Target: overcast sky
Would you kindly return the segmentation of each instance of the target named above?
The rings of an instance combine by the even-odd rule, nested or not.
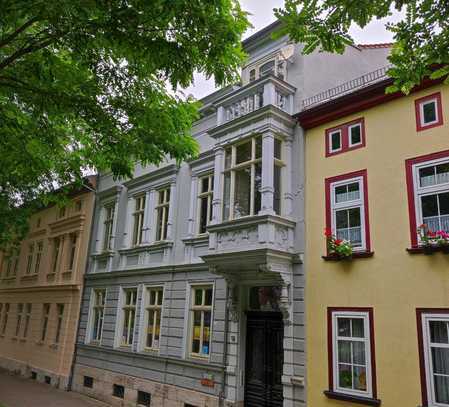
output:
[[[284,0],[240,0],[243,9],[250,13],[249,19],[254,27],[245,33],[244,38],[245,38],[273,22],[275,18],[273,11],[274,8],[281,8],[284,4]],[[362,30],[358,26],[354,26],[350,31],[356,43],[375,43],[390,42],[392,39],[392,34],[385,29],[385,21],[397,21],[400,16],[396,14],[387,20],[374,21]],[[215,88],[213,79],[207,80],[201,75],[195,74],[195,84],[185,90],[185,94],[192,94],[199,99],[213,92]]]

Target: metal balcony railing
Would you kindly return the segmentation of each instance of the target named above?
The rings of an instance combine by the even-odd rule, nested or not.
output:
[[[356,89],[364,87],[387,78],[387,71],[391,68],[391,64],[378,69],[351,80],[340,85],[317,94],[302,101],[302,111],[314,105],[322,103],[353,91]]]

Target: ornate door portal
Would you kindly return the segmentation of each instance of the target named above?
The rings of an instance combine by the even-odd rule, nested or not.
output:
[[[245,394],[245,407],[282,407],[283,403],[283,388],[281,380],[283,367],[283,329],[282,314],[279,312],[259,312],[247,312],[246,370]]]

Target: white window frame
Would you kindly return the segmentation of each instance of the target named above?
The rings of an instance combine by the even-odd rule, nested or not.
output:
[[[371,339],[370,322],[369,312],[365,311],[332,311],[332,352],[333,358],[332,362],[333,366],[333,391],[340,393],[370,398],[373,398],[373,383]],[[365,343],[366,382],[367,386],[367,391],[361,391],[339,387],[338,375],[339,371],[338,367],[338,352],[337,339],[352,341],[356,340]],[[365,338],[341,337],[338,336],[338,326],[337,322],[338,318],[355,318],[364,320]]]
[[[222,216],[224,221],[243,218],[258,215],[255,211],[255,199],[256,193],[254,185],[256,169],[256,165],[260,164],[261,174],[262,177],[263,169],[262,161],[263,155],[263,149],[262,144],[263,140],[261,135],[254,135],[254,136],[233,144],[225,149],[224,160],[222,197],[223,195],[222,206]],[[250,203],[249,214],[247,215],[236,217],[235,214],[235,200],[236,178],[236,172],[248,167],[251,169],[250,182]],[[242,145],[243,145],[249,142],[251,143],[251,159],[247,161],[237,164],[237,148]],[[225,195],[225,178],[226,174],[230,174],[229,201],[229,214],[227,218],[225,216],[225,203],[227,202],[227,198]],[[261,153],[260,157],[256,158],[256,139],[260,137],[261,149]],[[231,150],[231,158],[230,167],[226,169],[226,155],[230,148]]]
[[[430,326],[429,322],[434,321],[440,321],[449,322],[449,313],[445,314],[439,313],[434,314],[430,312],[428,313],[422,313],[422,318],[423,347],[425,366],[426,383],[428,403],[428,407],[448,407],[449,404],[436,403],[435,398],[435,391],[433,377],[433,363],[431,355],[430,330]],[[445,348],[449,349],[449,345],[442,344],[438,344],[438,347]]]
[[[102,251],[108,251],[112,250],[111,244],[113,239],[114,233],[115,206],[115,201],[106,203],[103,207],[104,215],[102,227],[101,246]],[[111,217],[108,217],[109,212],[111,215]]]
[[[440,119],[439,115],[438,102],[438,98],[436,97],[432,97],[434,98],[429,99],[419,102],[419,107],[420,117],[419,117],[421,129],[432,125],[438,123]],[[435,108],[435,120],[430,122],[424,122],[424,105],[431,104],[429,103],[433,103]]]
[[[335,153],[343,150],[343,132],[341,128],[337,128],[339,129],[331,130],[328,133],[329,154],[330,153]],[[340,139],[340,147],[337,149],[333,149],[332,144],[332,135],[336,133],[339,133]]]
[[[89,304],[88,324],[88,328],[87,335],[85,339],[85,343],[95,345],[101,345],[102,338],[103,334],[104,322],[106,308],[107,298],[107,288],[93,288],[91,292]],[[103,312],[101,327],[101,330],[99,331],[100,337],[98,340],[93,337],[94,332],[94,328],[96,320],[96,309],[100,309],[101,307]],[[101,306],[97,305],[96,301],[98,292],[103,292],[103,300],[104,304]]]
[[[432,166],[449,163],[449,157],[445,157],[440,159],[432,160],[417,164],[413,165],[413,184],[414,192],[416,224],[417,228],[424,223],[422,213],[422,205],[421,198],[422,196],[433,195],[441,193],[445,193],[449,192],[449,182],[445,183],[428,186],[421,187],[419,173],[420,169]]]
[[[349,148],[355,147],[363,144],[363,136],[364,138],[363,131],[363,127],[361,122],[359,122],[348,126],[348,130],[347,128],[348,134],[348,144]],[[360,131],[360,141],[357,143],[352,143],[352,140],[351,129],[356,127],[359,127]]]
[[[363,251],[367,250],[366,234],[365,213],[366,209],[365,206],[364,179],[362,176],[356,177],[333,182],[330,184],[331,226],[333,234],[336,236],[337,231],[336,224],[336,211],[350,209],[360,207],[361,229],[361,246],[357,247],[353,247],[353,251]],[[358,182],[359,186],[359,192],[360,196],[358,200],[347,201],[339,203],[336,202],[336,196],[335,191],[337,187]]]
[[[140,338],[139,339],[139,351],[144,351],[157,353],[160,351],[160,347],[162,334],[162,327],[164,311],[165,285],[144,285],[143,289],[141,305],[141,311],[142,321],[139,327]],[[150,347],[147,346],[147,331],[149,320],[149,312],[151,309],[155,309],[159,310],[160,314],[160,325],[159,342],[158,346],[154,346]],[[162,305],[150,305],[151,291],[162,291]]]
[[[202,199],[207,198],[206,225],[207,226],[211,223],[212,219],[213,205],[212,207],[213,200],[214,182],[215,182],[213,173],[209,173],[198,178],[198,182],[197,205],[197,224],[196,229],[197,235],[203,235],[208,233],[206,232],[201,232],[201,223],[202,209],[201,205]],[[204,192],[201,192],[202,182],[206,177],[208,180],[208,191]]]
[[[146,204],[147,206],[146,198],[146,194],[139,194],[134,197],[134,210],[132,214],[133,221],[132,242],[132,246],[137,246],[141,245],[144,239],[145,216]]]
[[[137,321],[137,308],[138,302],[139,290],[137,286],[132,286],[128,287],[120,287],[120,297],[118,303],[118,315],[116,327],[115,344],[115,348],[133,348],[133,344],[136,337]],[[126,292],[132,290],[136,292],[134,320],[133,329],[133,343],[128,344],[124,344],[122,341],[123,332],[125,320],[124,318],[125,314],[124,310],[126,306]]]
[[[157,189],[156,199],[155,212],[156,225],[155,223],[154,240],[156,242],[161,242],[167,240],[169,218],[170,208],[172,197],[172,193],[170,185]],[[160,236],[158,236],[159,229],[159,225],[160,215],[161,217],[161,225]],[[161,194],[163,194],[163,200],[161,203],[160,200]],[[166,199],[168,194],[168,200]]]
[[[188,357],[193,359],[210,360],[213,336],[214,309],[215,299],[215,284],[211,282],[210,283],[205,282],[199,283],[189,284],[188,313],[188,319],[187,351]],[[194,306],[195,297],[195,293],[194,295],[196,289],[207,289],[212,288],[212,297],[210,309],[211,315],[211,320],[209,338],[209,354],[200,353],[196,353],[192,352],[193,337],[194,323],[194,311],[209,311],[209,306]],[[200,352],[201,350],[201,341],[200,343]]]

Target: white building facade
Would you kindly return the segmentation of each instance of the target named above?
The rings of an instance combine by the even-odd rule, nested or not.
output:
[[[170,161],[156,168],[136,166],[134,178],[123,182],[114,181],[110,174],[100,174],[90,259],[87,271],[74,371],[73,389],[116,405],[196,407],[205,406],[305,406],[305,360],[304,287],[307,273],[304,267],[304,149],[303,132],[294,118],[305,99],[319,92],[386,65],[387,48],[352,47],[342,56],[316,53],[305,57],[300,54],[301,45],[289,43],[288,38],[273,40],[271,34],[279,26],[276,22],[243,42],[249,60],[242,70],[242,83],[218,91],[202,100],[201,117],[192,129],[202,153],[194,160],[178,165]]]

